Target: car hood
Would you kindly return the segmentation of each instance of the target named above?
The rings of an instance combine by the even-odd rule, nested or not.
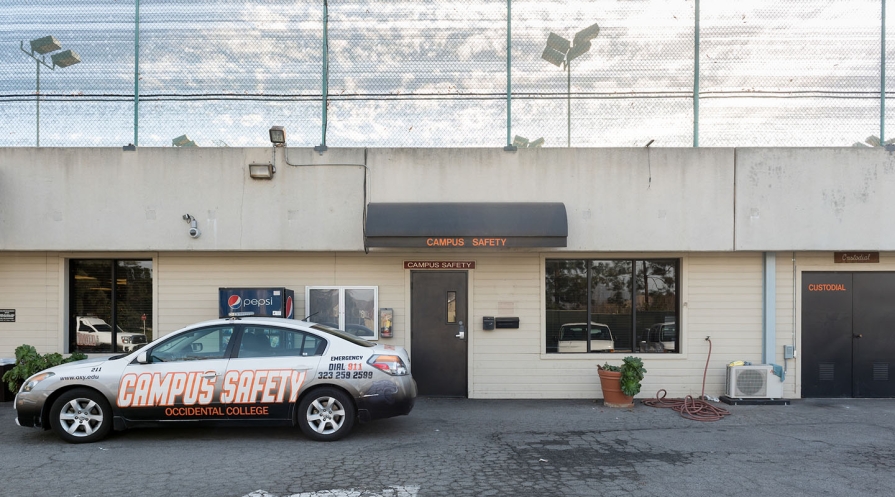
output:
[[[108,361],[110,357],[93,357],[56,366],[43,371],[58,372],[62,372],[74,370],[77,370],[85,366]]]

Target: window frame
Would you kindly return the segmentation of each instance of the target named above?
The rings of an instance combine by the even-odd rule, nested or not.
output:
[[[373,293],[373,302],[371,312],[372,328],[370,328],[373,333],[373,337],[362,336],[358,336],[359,339],[374,341],[379,340],[380,336],[379,331],[379,295],[378,286],[362,286],[346,285],[340,286],[325,285],[321,286],[305,286],[305,313],[307,317],[306,321],[326,325],[332,325],[325,322],[321,322],[314,319],[315,310],[311,308],[312,305],[311,292],[315,290],[334,290],[338,291],[338,330],[342,330],[346,333],[354,335],[346,330],[347,319],[346,312],[346,293],[353,290],[371,290]]]
[[[612,354],[631,354],[664,352],[679,356],[683,355],[683,345],[681,320],[682,316],[683,258],[671,256],[667,257],[554,257],[544,256],[542,260],[542,309],[544,313],[544,325],[542,332],[541,353],[553,358],[565,356],[581,357],[581,354],[603,353]],[[630,330],[617,331],[610,326],[612,336],[616,341],[621,336],[631,341],[630,348],[615,348],[611,353],[600,350],[591,350],[592,331],[585,336],[586,344],[584,351],[559,352],[559,335],[562,324],[555,324],[555,341],[551,340],[551,324],[550,313],[560,309],[549,309],[551,285],[548,283],[551,263],[582,264],[585,270],[583,275],[586,281],[585,309],[578,308],[577,311],[586,315],[585,319],[571,319],[570,323],[580,321],[590,329],[592,321],[601,319],[594,317],[594,294],[593,281],[595,262],[630,262],[627,290],[630,310],[625,317],[630,318]],[[668,287],[673,290],[673,310],[667,312],[673,317],[673,321],[653,322],[648,325],[640,324],[651,320],[638,318],[646,311],[639,309],[638,297],[645,292],[649,292],[649,288],[640,288],[638,269],[646,263],[662,263],[670,265],[674,271],[673,284]],[[674,349],[656,350],[648,345],[643,351],[637,341],[641,335],[648,337],[650,329],[659,324],[673,324],[675,328]],[[564,323],[563,319],[557,319],[557,323]]]

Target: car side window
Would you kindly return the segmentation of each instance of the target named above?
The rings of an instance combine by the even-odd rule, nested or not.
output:
[[[244,330],[237,357],[265,357],[288,356],[314,356],[321,355],[326,346],[326,341],[312,334],[299,331],[268,327],[254,326],[247,326]]]
[[[195,360],[218,359],[223,358],[230,338],[233,332],[233,327],[229,326],[204,328],[183,333],[162,342],[151,350],[149,358],[151,362],[165,362]]]
[[[600,327],[593,327],[591,337],[592,335],[592,340],[612,340],[611,334],[608,328]]]

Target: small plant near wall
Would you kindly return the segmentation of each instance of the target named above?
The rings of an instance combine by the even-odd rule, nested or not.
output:
[[[35,348],[31,345],[23,344],[15,349],[16,362],[14,367],[9,371],[4,374],[1,380],[6,383],[10,391],[14,393],[18,392],[24,382],[31,376],[43,370],[65,363],[86,359],[86,355],[80,352],[75,352],[67,358],[58,353],[39,354]]]
[[[639,393],[641,389],[641,383],[647,370],[644,367],[642,360],[638,357],[628,356],[624,358],[621,366],[613,366],[606,363],[601,368],[608,371],[621,372],[620,382],[622,392],[626,395],[633,396]]]
[[[641,391],[641,382],[646,372],[641,359],[637,357],[629,356],[624,358],[621,366],[615,366],[607,363],[598,367],[602,390],[604,395],[604,404],[611,407],[633,407],[633,396]]]

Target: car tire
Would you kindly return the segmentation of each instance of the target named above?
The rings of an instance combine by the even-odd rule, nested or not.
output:
[[[308,393],[299,404],[297,415],[299,427],[308,438],[318,441],[335,441],[344,437],[352,430],[356,416],[356,410],[351,398],[341,390],[329,387],[315,389]]]
[[[78,388],[63,393],[53,404],[50,411],[50,423],[53,430],[65,441],[71,443],[91,443],[101,440],[110,432],[112,425],[112,412],[108,401],[99,393],[93,390],[84,388]]]

